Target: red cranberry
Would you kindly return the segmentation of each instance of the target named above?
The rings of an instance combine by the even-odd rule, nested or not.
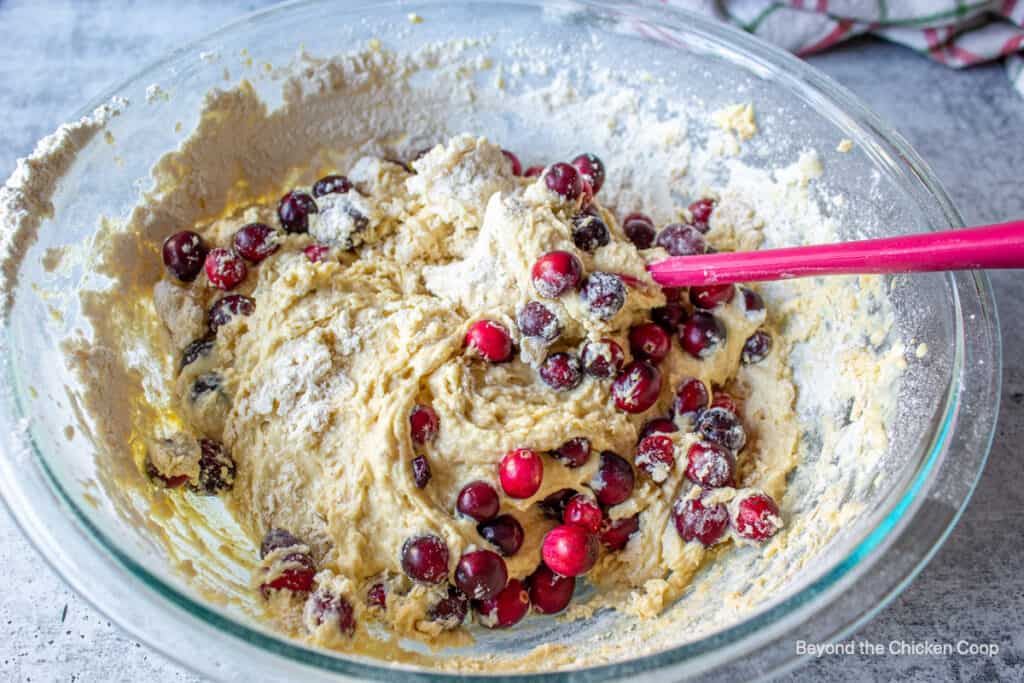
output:
[[[528,581],[530,586],[529,595],[533,608],[539,613],[548,615],[558,613],[567,607],[571,600],[575,589],[575,578],[562,576],[554,572],[542,563],[531,576]]]
[[[591,569],[596,562],[599,550],[597,537],[581,527],[565,524],[554,528],[545,535],[542,544],[542,556],[545,563],[550,569],[561,576],[572,577],[584,574]]]
[[[692,377],[683,379],[677,387],[672,407],[673,414],[678,417],[683,416],[695,417],[701,411],[709,405],[709,395],[706,385],[700,380]]]
[[[591,453],[591,441],[586,437],[576,437],[570,439],[561,445],[557,450],[553,452],[553,456],[566,467],[573,468],[581,467],[589,460]]]
[[[638,444],[635,460],[635,465],[649,475],[652,480],[659,483],[665,481],[675,465],[675,448],[674,443],[670,437],[663,435],[653,435],[645,438]]]
[[[713,408],[723,408],[738,416],[740,414],[738,401],[728,393],[716,391],[710,405]]]
[[[744,309],[748,314],[763,311],[765,307],[762,297],[755,291],[746,287],[741,287],[740,291],[743,297]]]
[[[695,307],[703,309],[711,309],[729,302],[734,298],[735,292],[735,286],[731,284],[725,284],[723,285],[712,285],[692,287],[690,290],[690,301]]]
[[[741,356],[743,364],[755,364],[764,360],[768,355],[772,349],[773,341],[771,335],[763,330],[758,330],[748,338],[744,345]]]
[[[293,191],[284,195],[279,201],[277,209],[278,217],[282,227],[288,233],[308,233],[309,214],[318,213],[319,209],[314,199],[307,194],[301,192]]]
[[[507,150],[502,150],[502,153],[510,163],[513,176],[522,176],[522,166],[520,161],[515,154]]]
[[[524,177],[538,177],[543,174],[545,167],[540,165],[535,165],[527,168],[524,174],[523,173]]]
[[[610,451],[604,451],[601,455],[600,467],[591,485],[596,495],[598,502],[607,507],[619,504],[627,500],[632,494],[635,483],[635,475],[632,467],[625,459]]]
[[[497,492],[490,484],[482,481],[474,481],[462,488],[457,499],[457,508],[459,512],[479,522],[483,522],[493,519],[498,513],[500,504]]]
[[[205,271],[210,282],[215,287],[226,290],[233,289],[245,279],[247,273],[247,269],[244,261],[234,249],[216,248],[207,253],[205,261]]]
[[[735,515],[733,519],[733,526],[739,535],[750,540],[763,541],[774,535],[782,526],[779,508],[773,499],[765,494],[755,493],[741,499],[736,506]]]
[[[443,598],[429,608],[427,616],[432,621],[439,623],[446,629],[454,629],[462,624],[468,612],[469,606],[469,600],[466,595],[453,586],[449,585],[447,597]]]
[[[412,410],[410,414],[410,424],[411,438],[415,444],[422,445],[432,442],[436,439],[439,429],[439,417],[432,407],[422,404],[417,404]]]
[[[631,213],[624,218],[622,226],[627,238],[639,249],[648,249],[654,244],[657,233],[653,220],[647,216],[641,213]]]
[[[585,153],[579,155],[572,160],[571,164],[577,170],[581,177],[588,180],[592,186],[594,194],[598,193],[603,186],[605,179],[605,168],[603,163],[596,155],[589,153]]]
[[[235,250],[250,262],[260,262],[278,250],[280,245],[277,240],[275,231],[270,227],[261,223],[251,223],[244,226],[235,233],[233,240]]]
[[[480,623],[489,628],[504,628],[514,625],[523,619],[529,610],[530,606],[530,598],[522,582],[516,579],[511,579],[505,587],[495,596],[480,603],[477,608],[481,616]]]
[[[279,549],[285,549],[303,545],[305,544],[287,530],[279,528],[274,528],[267,532],[261,542],[259,558],[264,559],[272,552]]]
[[[703,311],[699,311],[694,313],[680,329],[680,341],[683,349],[695,358],[702,359],[712,355],[726,339],[726,329],[719,320],[709,313]]]
[[[181,361],[179,366],[179,370],[191,364],[200,358],[209,355],[213,348],[214,341],[211,337],[207,337],[190,342],[183,351]]]
[[[492,363],[506,362],[512,355],[512,340],[506,328],[501,324],[495,321],[486,319],[474,322],[467,331],[466,344],[470,349]]]
[[[602,510],[595,501],[587,496],[580,494],[570,499],[565,508],[563,515],[563,523],[579,526],[592,533],[597,533],[600,529],[603,518]]]
[[[680,325],[686,320],[687,314],[686,310],[681,304],[669,302],[665,306],[652,309],[651,314],[652,321],[667,332],[672,333],[676,333]]]
[[[661,388],[661,375],[657,368],[645,361],[633,361],[617,376],[612,385],[611,392],[615,404],[618,409],[631,413],[641,413],[652,407],[658,399]]]
[[[220,442],[209,439],[203,438],[199,440],[201,451],[200,459],[198,464],[199,468],[198,481],[192,486],[192,490],[203,495],[215,495],[224,491],[230,490],[233,486],[236,473],[236,464]]]
[[[591,314],[600,320],[608,320],[615,316],[624,305],[626,297],[626,290],[622,278],[616,274],[601,272],[594,272],[584,280],[580,293],[582,298]]]
[[[667,226],[660,231],[657,236],[657,244],[674,256],[685,256],[708,253],[708,246],[702,235],[694,227],[683,224],[675,223]]]
[[[623,549],[627,544],[631,536],[639,530],[639,515],[632,515],[634,516],[622,518],[615,520],[606,520],[600,534],[600,542],[611,551],[617,551]]]
[[[584,212],[573,218],[573,226],[572,236],[575,246],[581,250],[590,253],[594,252],[599,248],[607,245],[610,241],[610,232],[602,218],[596,212]]]
[[[622,368],[624,361],[624,354],[620,345],[611,339],[602,339],[596,342],[588,342],[582,347],[581,360],[585,372],[594,377],[608,379],[615,377]]]
[[[403,544],[401,555],[401,562],[404,572],[411,578],[417,581],[435,584],[445,582],[448,577],[448,566],[449,554],[447,545],[440,537],[432,535],[423,535],[409,538]]]
[[[508,496],[518,499],[524,499],[533,496],[540,487],[543,476],[543,463],[539,455],[529,448],[518,448],[506,454],[501,461],[499,468],[500,479],[503,490]]]
[[[714,199],[702,198],[690,204],[688,208],[692,217],[694,227],[702,233],[707,233],[710,228],[709,221],[715,207]]]
[[[386,597],[386,589],[383,583],[376,583],[367,591],[367,602],[369,606],[376,606],[385,609],[387,600]]]
[[[420,455],[412,459],[412,466],[414,482],[417,488],[424,489],[432,477],[432,472],[428,461],[425,456]]]
[[[719,504],[706,507],[700,499],[679,499],[673,506],[672,517],[677,531],[682,539],[687,542],[696,540],[706,547],[710,547],[721,541],[728,527],[729,517],[726,506]]]
[[[546,497],[537,504],[543,514],[547,517],[553,519],[561,520],[569,500],[577,494],[576,490],[569,488],[565,488],[554,492]]]
[[[307,625],[314,628],[326,622],[337,625],[338,630],[345,635],[352,635],[355,630],[356,622],[352,605],[345,598],[321,589],[311,594],[307,600],[304,610],[304,619]]]
[[[499,553],[504,556],[514,555],[521,548],[524,538],[524,530],[520,523],[512,515],[504,514],[497,517],[492,520],[478,525],[477,531],[484,539],[497,548]]]
[[[302,251],[310,263],[319,263],[324,261],[328,257],[330,250],[330,246],[322,244],[314,244],[306,246]]]
[[[667,355],[671,347],[671,339],[666,331],[656,323],[644,323],[631,329],[629,336],[630,348],[635,358],[649,361],[653,363],[660,363]]]
[[[207,250],[200,235],[190,231],[181,231],[172,235],[165,240],[162,247],[162,258],[165,266],[172,276],[183,282],[190,282],[194,280],[202,269]]]
[[[343,194],[349,191],[354,187],[348,178],[342,175],[327,175],[315,182],[312,188],[312,192],[313,196],[318,198],[332,193]]]
[[[564,162],[558,162],[547,168],[543,176],[547,187],[556,194],[570,201],[578,198],[582,191],[582,183],[576,168]]]
[[[663,418],[654,418],[646,423],[640,432],[639,439],[642,440],[650,436],[661,434],[670,434],[679,432],[678,426],[670,419],[662,417]]]
[[[545,254],[536,261],[532,268],[532,278],[534,286],[540,295],[547,298],[557,298],[578,285],[582,274],[582,266],[577,256],[565,251],[553,251]]]
[[[568,391],[578,386],[582,380],[582,368],[578,358],[573,354],[565,352],[557,352],[547,356],[539,368],[539,375],[546,385],[557,391]]]
[[[148,458],[145,464],[145,471],[148,477],[166,488],[171,489],[179,488],[185,485],[191,478],[187,475],[182,475],[166,476],[159,472]]]
[[[706,488],[715,488],[735,485],[734,479],[736,463],[735,458],[729,450],[715,443],[698,442],[693,444],[689,449],[687,458],[688,462],[685,472],[687,478],[694,483]]]
[[[520,332],[527,337],[536,337],[548,342],[556,340],[562,332],[562,326],[555,313],[549,308],[539,301],[529,301],[520,311],[517,317],[517,322]]]
[[[249,316],[255,311],[255,301],[246,295],[226,295],[214,303],[208,314],[208,328],[211,334],[216,334],[219,328],[232,320],[236,315]]]
[[[280,571],[274,579],[261,585],[262,592],[266,595],[270,589],[279,590],[287,590],[300,593],[311,591],[316,571],[312,558],[307,553],[295,553],[284,557],[279,561],[288,567]]]
[[[740,451],[746,443],[746,435],[744,427],[734,413],[724,408],[712,407],[700,414],[696,421],[696,428],[699,434],[709,441],[720,444],[733,451]]]
[[[478,600],[486,600],[495,596],[504,588],[508,580],[507,569],[504,561],[498,554],[488,550],[478,550],[464,554],[458,563],[455,572],[455,582],[457,587],[470,598]]]

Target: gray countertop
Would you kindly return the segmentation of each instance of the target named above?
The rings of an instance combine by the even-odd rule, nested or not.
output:
[[[916,681],[961,680],[1024,680],[1024,583],[1021,579],[1024,551],[1019,530],[1024,526],[1024,463],[1016,449],[1024,436],[1024,349],[1024,278],[1018,272],[993,273],[1003,331],[1004,379],[998,433],[988,466],[966,514],[942,549],[914,583],[859,632],[856,638],[886,645],[892,640],[997,642],[1000,646],[999,656],[830,656],[805,664],[790,677],[799,680],[859,681],[867,679]],[[5,103],[0,136],[0,177],[7,177],[17,158],[28,153],[37,139],[53,130],[84,101],[137,70],[141,64],[248,11],[271,3],[261,2],[180,0],[170,3],[142,0],[74,1],[0,0],[0,102]],[[1020,190],[1024,159],[1024,99],[1012,91],[1001,67],[992,65],[961,72],[951,71],[907,50],[866,39],[809,60],[861,96],[910,140],[939,176],[970,224],[1024,217],[1024,191]],[[6,581],[0,602],[0,679],[12,681],[196,681],[192,674],[129,638],[67,588],[20,535],[6,512],[0,509],[0,546],[4,549]]]

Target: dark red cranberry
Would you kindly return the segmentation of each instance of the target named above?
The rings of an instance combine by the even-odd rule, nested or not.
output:
[[[706,198],[702,198],[690,204],[688,208],[691,214],[694,227],[702,233],[707,233],[710,227],[709,222],[715,206],[714,200]]]
[[[619,504],[627,500],[632,494],[635,483],[635,474],[630,463],[618,455],[610,451],[604,451],[601,455],[600,467],[591,485],[599,503],[607,507]]]
[[[502,154],[507,158],[510,163],[513,176],[522,176],[522,166],[520,161],[515,154],[507,150],[502,150]]]
[[[562,326],[555,313],[540,301],[530,301],[520,310],[516,320],[521,333],[527,337],[536,337],[548,342],[556,340],[562,332]]]
[[[504,628],[514,625],[523,619],[531,607],[529,595],[522,582],[516,579],[511,579],[505,587],[495,596],[480,603],[477,608],[480,617],[480,623],[489,628]]]
[[[746,287],[741,287],[740,291],[743,297],[744,309],[748,314],[762,311],[766,308],[762,297],[755,291]]]
[[[385,610],[386,607],[387,597],[386,589],[383,583],[376,583],[370,587],[367,593],[367,604],[370,606],[375,606]]]
[[[234,294],[225,296],[214,303],[208,314],[208,327],[211,334],[216,334],[219,328],[229,322],[237,315],[250,316],[255,310],[255,301],[249,296]]]
[[[772,349],[773,341],[771,335],[763,330],[758,330],[745,341],[741,356],[743,364],[755,364],[764,360],[768,355]]]
[[[674,256],[685,256],[708,253],[708,246],[702,235],[694,227],[683,224],[675,223],[667,226],[660,231],[657,236],[657,244]]]
[[[492,320],[484,320],[475,321],[470,327],[466,335],[466,346],[488,361],[495,363],[507,361],[512,355],[512,340],[507,330],[502,324]]]
[[[200,358],[209,355],[213,348],[214,340],[210,337],[206,338],[195,340],[185,347],[183,351],[179,369],[182,369]]]
[[[439,417],[432,407],[422,404],[415,405],[410,414],[410,432],[412,440],[415,444],[422,445],[429,443],[435,440],[438,434],[439,428]]]
[[[736,464],[735,457],[729,450],[715,443],[697,442],[690,446],[687,458],[686,477],[696,484],[706,488],[715,488],[735,485],[734,477]]]
[[[429,608],[427,616],[431,621],[439,623],[446,629],[454,629],[461,625],[464,621],[469,609],[469,598],[454,586],[449,585],[447,597],[443,598]]]
[[[729,515],[725,505],[719,504],[706,507],[701,500],[695,499],[677,500],[673,507],[672,515],[674,524],[679,535],[686,542],[696,540],[706,547],[710,547],[721,541],[728,527],[729,521]]]
[[[294,592],[309,592],[312,588],[316,571],[312,557],[307,553],[294,553],[285,556],[276,562],[284,568],[277,572],[275,578],[261,585],[261,591],[266,595],[270,589],[279,590],[288,590]]]
[[[725,284],[723,285],[712,285],[692,287],[690,290],[690,301],[695,307],[703,309],[711,309],[729,302],[734,298],[735,292],[735,286],[731,284]]]
[[[570,468],[574,468],[582,466],[589,460],[591,453],[591,441],[586,437],[576,437],[570,439],[564,443],[555,451],[552,454],[557,460],[565,466]]]
[[[625,217],[622,224],[623,230],[630,241],[639,249],[649,249],[655,242],[657,232],[653,220],[644,214],[638,213],[631,213]]]
[[[499,498],[495,489],[488,483],[481,481],[474,481],[463,487],[457,498],[457,511],[479,522],[483,522],[493,519],[499,511]]]
[[[162,247],[162,256],[163,262],[169,273],[178,280],[184,282],[192,282],[202,269],[207,254],[207,250],[200,235],[191,231],[180,231],[167,238]]]
[[[565,609],[571,601],[575,588],[575,578],[562,576],[554,572],[542,563],[531,576],[528,581],[529,585],[529,596],[534,610],[539,613],[548,615],[557,613]]]
[[[701,380],[692,377],[683,379],[677,387],[672,407],[672,415],[694,417],[709,405],[709,393],[706,386]]]
[[[220,390],[223,383],[223,378],[218,373],[212,372],[200,375],[194,382],[190,390],[189,398],[193,402],[198,401],[203,395]]]
[[[668,303],[664,306],[655,308],[651,310],[651,317],[653,322],[669,333],[676,333],[679,327],[685,320],[687,316],[686,310],[680,303]]]
[[[624,305],[626,297],[626,290],[622,278],[616,274],[601,272],[593,272],[584,280],[580,294],[591,315],[601,320],[608,320],[615,316]]]
[[[301,192],[293,191],[286,194],[279,200],[277,210],[278,217],[282,227],[288,233],[308,233],[309,221],[309,214],[318,213],[319,209],[314,199],[307,194]]]
[[[547,356],[539,368],[539,375],[546,385],[557,391],[568,391],[578,386],[582,380],[583,372],[578,358],[573,354],[565,352],[557,352]]]
[[[204,438],[199,440],[201,453],[198,465],[199,467],[198,481],[191,488],[197,493],[205,495],[214,495],[229,490],[233,487],[236,474],[236,465],[233,459],[220,442]]]
[[[563,523],[579,526],[592,533],[596,533],[600,530],[603,518],[603,513],[596,501],[585,495],[579,494],[569,500],[563,514]]]
[[[423,535],[409,538],[404,542],[401,553],[401,562],[404,572],[411,578],[417,581],[435,584],[445,582],[448,577],[448,568],[449,552],[446,543],[439,536],[429,535]]]
[[[343,597],[321,589],[309,596],[304,611],[304,615],[307,625],[314,628],[326,622],[337,625],[338,630],[345,635],[351,635],[355,632],[356,622],[352,605]]]
[[[634,460],[636,465],[656,482],[660,483],[666,480],[675,465],[675,448],[673,440],[669,437],[664,435],[652,435],[641,440],[637,447],[636,455]]]
[[[726,330],[720,321],[711,314],[703,311],[697,311],[680,328],[680,341],[683,349],[695,358],[702,359],[711,355],[726,341]]]
[[[190,477],[184,474],[180,475],[166,476],[157,469],[148,458],[145,463],[145,470],[146,474],[150,479],[168,489],[174,489],[182,487],[189,482]]]
[[[611,551],[616,551],[620,550],[626,546],[631,536],[639,530],[639,515],[632,515],[634,516],[622,518],[615,520],[606,520],[600,534],[600,542]]]
[[[207,253],[205,261],[205,271],[210,282],[213,286],[225,290],[231,290],[245,279],[247,272],[247,268],[243,259],[234,249],[214,248]]]
[[[576,200],[582,192],[582,184],[577,170],[572,166],[563,162],[558,162],[547,168],[543,176],[547,187],[553,192],[568,200]]]
[[[413,458],[411,463],[412,467],[414,482],[417,488],[423,489],[430,481],[432,477],[432,472],[428,461],[425,456],[421,455]]]
[[[565,488],[554,492],[546,497],[537,504],[543,514],[547,517],[553,519],[561,520],[569,500],[577,494],[576,490],[569,488]]]
[[[717,390],[716,390],[709,406],[713,408],[723,408],[738,416],[740,413],[738,401],[734,397],[727,393]]]
[[[545,564],[553,571],[561,576],[572,577],[584,574],[591,569],[596,562],[599,550],[597,536],[580,527],[564,524],[554,528],[545,535],[542,544],[542,556]]]
[[[486,600],[495,596],[504,588],[508,580],[507,570],[504,560],[495,552],[488,550],[478,550],[464,554],[458,562],[455,572],[455,584],[464,593],[471,598],[477,600]]]
[[[620,344],[610,339],[602,339],[596,342],[591,341],[584,344],[581,354],[581,362],[586,373],[594,377],[608,379],[615,377],[622,368],[624,361],[624,354]]]
[[[343,194],[350,191],[354,187],[348,178],[342,175],[327,175],[315,182],[312,188],[312,193],[314,197],[318,198],[332,193]]]
[[[324,244],[314,244],[306,246],[302,251],[310,263],[319,263],[324,261],[328,257],[331,247]]]
[[[605,167],[601,159],[591,153],[583,153],[574,158],[571,163],[579,173],[581,177],[589,181],[592,186],[594,194],[598,193],[603,186],[605,179]]]
[[[250,262],[260,262],[278,250],[280,246],[276,238],[276,233],[271,227],[261,223],[251,223],[244,226],[235,233],[233,240],[235,250]]]
[[[556,298],[576,287],[579,283],[582,273],[582,266],[578,258],[571,253],[564,251],[553,251],[545,254],[536,261],[532,268],[532,280],[535,288],[540,295],[547,298]]]
[[[534,451],[528,448],[518,448],[506,454],[501,461],[499,468],[500,481],[506,495],[518,499],[524,499],[532,496],[539,490],[543,477],[543,463],[539,455]]]
[[[304,545],[301,541],[290,532],[284,529],[278,528],[274,528],[267,532],[261,542],[259,558],[264,559],[272,552],[276,550],[289,548]]]
[[[678,427],[671,419],[662,417],[663,418],[654,418],[646,423],[639,434],[639,439],[642,440],[650,436],[658,434],[671,434],[679,431]]]
[[[596,213],[584,212],[573,218],[573,228],[572,235],[575,246],[583,251],[590,253],[610,243],[610,232],[602,218]]]
[[[763,541],[774,535],[782,526],[779,508],[773,499],[765,494],[755,493],[742,498],[736,505],[735,515],[732,521],[734,528],[739,535],[750,540]]]
[[[479,524],[476,530],[484,539],[497,548],[499,553],[504,556],[514,555],[521,548],[524,538],[524,530],[520,523],[512,515],[504,514],[497,517],[490,521]]]
[[[746,443],[746,436],[745,429],[736,415],[725,408],[713,407],[706,410],[697,417],[696,424],[697,431],[707,440],[721,445],[733,451],[740,451]]]
[[[671,339],[668,333],[660,326],[654,323],[644,323],[631,329],[629,335],[630,348],[634,357],[654,363],[660,363],[668,354],[671,347]]]
[[[524,177],[538,177],[543,174],[544,170],[544,166],[539,165],[535,165],[527,168],[524,174],[523,173]]]
[[[633,361],[625,367],[612,384],[611,393],[615,404],[618,409],[631,413],[640,413],[645,411],[655,404],[660,394],[661,386],[661,375],[656,367],[645,361]]]

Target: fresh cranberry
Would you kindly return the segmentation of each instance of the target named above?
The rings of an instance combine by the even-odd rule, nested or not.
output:
[[[229,322],[237,315],[250,316],[255,310],[255,301],[249,296],[235,294],[225,296],[214,303],[208,314],[208,328],[211,334],[216,334],[219,328]]]
[[[735,413],[724,408],[712,407],[700,414],[696,421],[696,430],[707,440],[721,445],[733,451],[740,451],[746,443],[746,435],[745,430]]]
[[[272,552],[279,549],[284,549],[304,545],[301,541],[290,532],[284,529],[278,528],[274,528],[267,532],[261,542],[259,558],[264,559]]]
[[[330,246],[323,244],[314,244],[306,246],[302,251],[310,263],[319,263],[324,261],[328,257],[330,250]]]
[[[579,155],[572,160],[571,164],[579,173],[582,178],[589,180],[593,188],[594,194],[598,193],[603,186],[605,179],[605,167],[601,159],[591,153],[585,153]]]
[[[276,233],[271,227],[261,223],[251,223],[244,226],[235,233],[233,240],[235,250],[250,262],[260,262],[278,250],[280,246],[276,238]]]
[[[245,279],[247,273],[247,269],[244,261],[234,249],[214,248],[207,253],[205,261],[205,271],[210,282],[213,286],[225,290],[233,289]]]
[[[702,235],[694,227],[683,224],[675,223],[667,226],[660,231],[657,236],[657,244],[674,256],[687,256],[707,253],[708,247]]]
[[[182,369],[200,358],[209,355],[213,348],[214,344],[214,340],[209,337],[195,340],[187,345],[183,351],[179,369]]]
[[[514,555],[521,547],[525,536],[523,528],[516,518],[507,514],[497,516],[492,520],[478,525],[477,531],[484,539],[497,548],[499,553],[504,556]]]
[[[261,590],[265,596],[270,589],[279,590],[287,590],[300,593],[310,591],[313,585],[316,569],[312,557],[307,553],[294,553],[285,556],[278,561],[284,568],[277,573],[274,579],[261,585]]]
[[[502,154],[507,158],[510,163],[513,176],[522,176],[522,166],[520,161],[515,154],[507,150],[502,150]]]
[[[563,524],[554,528],[545,535],[542,544],[542,556],[545,563],[550,569],[561,576],[572,577],[584,574],[591,569],[596,562],[599,550],[597,537],[581,527]]]
[[[380,607],[381,609],[385,609],[387,600],[386,593],[386,589],[383,583],[376,583],[367,591],[367,605]]]
[[[494,518],[499,510],[499,498],[497,493],[491,485],[482,481],[474,481],[463,487],[457,498],[457,508],[460,513],[480,522],[488,521]]]
[[[630,347],[634,357],[654,363],[660,363],[667,355],[671,347],[671,339],[666,331],[656,323],[644,323],[631,329],[629,335]]]
[[[538,301],[530,301],[518,312],[517,321],[520,332],[527,337],[536,337],[548,342],[556,340],[562,332],[562,326],[556,314],[544,304]]]
[[[584,212],[573,218],[573,226],[572,236],[575,246],[583,251],[590,253],[610,243],[610,232],[602,218],[596,212]]]
[[[573,354],[565,352],[557,352],[547,356],[539,368],[539,375],[546,385],[557,391],[568,391],[578,386],[582,380],[583,374],[579,359]]]
[[[506,362],[512,355],[512,340],[507,330],[502,324],[492,320],[485,319],[474,322],[466,333],[466,345],[485,359],[493,363]]]
[[[637,447],[636,455],[634,460],[637,467],[644,471],[654,481],[660,483],[666,480],[675,465],[675,448],[673,440],[669,437],[664,435],[652,435],[641,440]]]
[[[312,193],[314,197],[318,198],[332,193],[343,194],[350,191],[353,187],[349,179],[342,175],[327,175],[315,182],[312,188]]]
[[[661,375],[656,367],[645,361],[633,361],[625,367],[612,384],[611,393],[615,404],[618,409],[631,413],[641,413],[652,407],[658,399],[661,388]]]
[[[556,194],[570,201],[578,198],[582,191],[582,184],[577,170],[572,166],[563,162],[558,162],[547,168],[543,176],[547,187]]]
[[[626,290],[622,278],[616,274],[601,272],[594,272],[585,279],[580,291],[581,296],[591,314],[601,320],[607,320],[615,316],[624,305],[626,297]]]
[[[735,292],[735,286],[731,284],[717,285],[698,286],[690,288],[690,301],[695,307],[703,309],[711,309],[729,302],[734,298]]]
[[[649,217],[641,213],[631,213],[624,218],[622,226],[627,238],[639,249],[648,249],[654,244],[657,234],[653,220]]]
[[[707,407],[709,402],[709,393],[707,387],[701,380],[692,377],[683,379],[677,387],[672,407],[673,415],[694,417],[701,411]]]
[[[540,165],[535,165],[527,168],[523,175],[526,177],[538,177],[543,174],[545,167]]]
[[[755,364],[764,360],[768,355],[772,349],[773,341],[771,335],[763,330],[758,330],[745,341],[741,356],[743,364]]]
[[[596,342],[588,342],[582,347],[581,360],[585,372],[594,377],[608,379],[615,377],[621,369],[624,363],[624,354],[620,344],[610,339],[602,339]]]
[[[686,310],[681,304],[670,302],[664,306],[655,308],[651,310],[651,318],[653,322],[669,333],[676,333],[679,327],[685,320],[687,316]]]
[[[591,453],[591,441],[586,437],[575,437],[568,440],[559,447],[552,455],[561,463],[565,466],[571,468],[581,467],[589,460]]]
[[[661,434],[668,434],[677,433],[679,430],[674,421],[668,418],[660,417],[662,418],[654,418],[646,423],[639,434],[640,441],[650,436]]]
[[[432,477],[432,472],[428,461],[425,456],[420,455],[412,459],[412,466],[414,482],[417,488],[424,489]]]
[[[355,632],[356,622],[352,605],[343,597],[321,589],[311,594],[307,600],[304,610],[304,617],[307,625],[315,628],[326,622],[337,625],[338,630],[345,635],[351,635]]]
[[[180,231],[167,238],[162,247],[162,258],[165,266],[172,276],[183,282],[190,282],[194,280],[202,269],[207,254],[207,250],[200,235],[190,231]]]
[[[723,408],[738,416],[740,414],[739,405],[736,399],[728,393],[716,390],[709,406],[713,408]]]
[[[562,576],[554,572],[542,563],[529,578],[529,596],[534,610],[542,614],[555,614],[566,608],[571,601],[575,588],[575,578]]]
[[[480,603],[477,608],[478,612],[481,616],[480,623],[489,628],[504,628],[514,625],[523,619],[531,607],[529,595],[521,581],[512,578],[505,587],[495,596]]]
[[[750,540],[763,541],[774,535],[782,527],[779,508],[773,499],[765,494],[755,493],[742,498],[736,506],[735,515],[733,519],[733,526],[739,535]]]
[[[449,552],[446,543],[439,536],[429,535],[408,538],[403,545],[401,553],[401,562],[404,572],[411,578],[417,581],[435,584],[445,582],[448,577],[448,568]]]
[[[582,527],[592,533],[597,533],[600,529],[603,518],[602,510],[594,500],[587,496],[579,494],[569,500],[563,514],[563,520],[565,524],[570,524]]]
[[[672,514],[674,524],[679,535],[686,542],[696,540],[706,547],[711,547],[722,539],[727,529],[729,522],[729,515],[725,505],[719,504],[711,506],[705,506],[701,500],[695,499],[677,500],[673,507]]]
[[[702,359],[712,355],[726,339],[726,330],[720,321],[711,314],[703,311],[697,311],[680,328],[680,341],[683,349],[695,358]]]
[[[746,287],[741,287],[740,291],[743,297],[744,309],[748,314],[763,311],[765,307],[763,299],[756,291]]]
[[[553,251],[545,254],[536,261],[532,268],[532,280],[535,288],[541,296],[548,298],[556,298],[577,286],[582,275],[582,266],[577,256],[565,251]]]
[[[688,208],[691,214],[694,227],[702,233],[707,233],[710,228],[709,222],[715,206],[714,199],[703,198],[691,203]]]
[[[236,473],[236,464],[220,442],[209,439],[203,438],[199,440],[201,451],[199,462],[199,469],[198,480],[193,487],[194,492],[206,495],[214,495],[232,489]]]
[[[411,438],[415,444],[422,445],[429,443],[435,440],[438,434],[439,428],[439,418],[436,412],[432,407],[422,404],[415,405],[410,414],[410,426]]]
[[[697,442],[690,446],[687,457],[688,462],[685,472],[687,478],[694,483],[705,488],[715,488],[735,485],[734,479],[736,463],[735,458],[729,450],[715,443]]]
[[[639,530],[639,515],[632,516],[613,520],[606,520],[602,528],[600,535],[600,542],[611,551],[616,551],[620,550],[626,546],[631,536]]]
[[[561,520],[569,500],[578,494],[576,490],[569,488],[565,488],[551,493],[538,503],[538,507],[546,517],[553,519]]]
[[[502,487],[505,493],[512,498],[523,499],[533,496],[540,487],[543,476],[543,463],[539,455],[534,451],[528,448],[518,448],[506,454],[501,461],[499,468],[500,479]]]
[[[469,598],[454,586],[449,585],[447,597],[443,598],[429,608],[427,615],[430,620],[441,624],[444,629],[454,629],[462,624],[468,612],[469,606]]]
[[[307,194],[301,192],[293,191],[284,195],[279,201],[277,208],[278,217],[282,227],[288,233],[308,233],[309,221],[309,214],[318,213],[319,209],[314,199]]]
[[[635,475],[631,464],[618,455],[610,451],[604,451],[601,455],[600,467],[591,485],[600,504],[609,507],[622,503],[630,497],[633,491],[635,483]]]
[[[488,550],[476,550],[463,555],[457,565],[455,572],[455,584],[464,593],[472,599],[481,600],[486,600],[495,596],[504,588],[508,580],[507,570],[504,560],[495,552]]]

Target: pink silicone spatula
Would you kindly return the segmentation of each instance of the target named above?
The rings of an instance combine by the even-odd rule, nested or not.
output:
[[[847,274],[874,274],[985,269],[1024,268],[1024,220],[959,230],[842,243],[756,251],[673,257],[650,264],[648,268],[654,280],[663,286],[676,287],[788,279],[802,277]]]

